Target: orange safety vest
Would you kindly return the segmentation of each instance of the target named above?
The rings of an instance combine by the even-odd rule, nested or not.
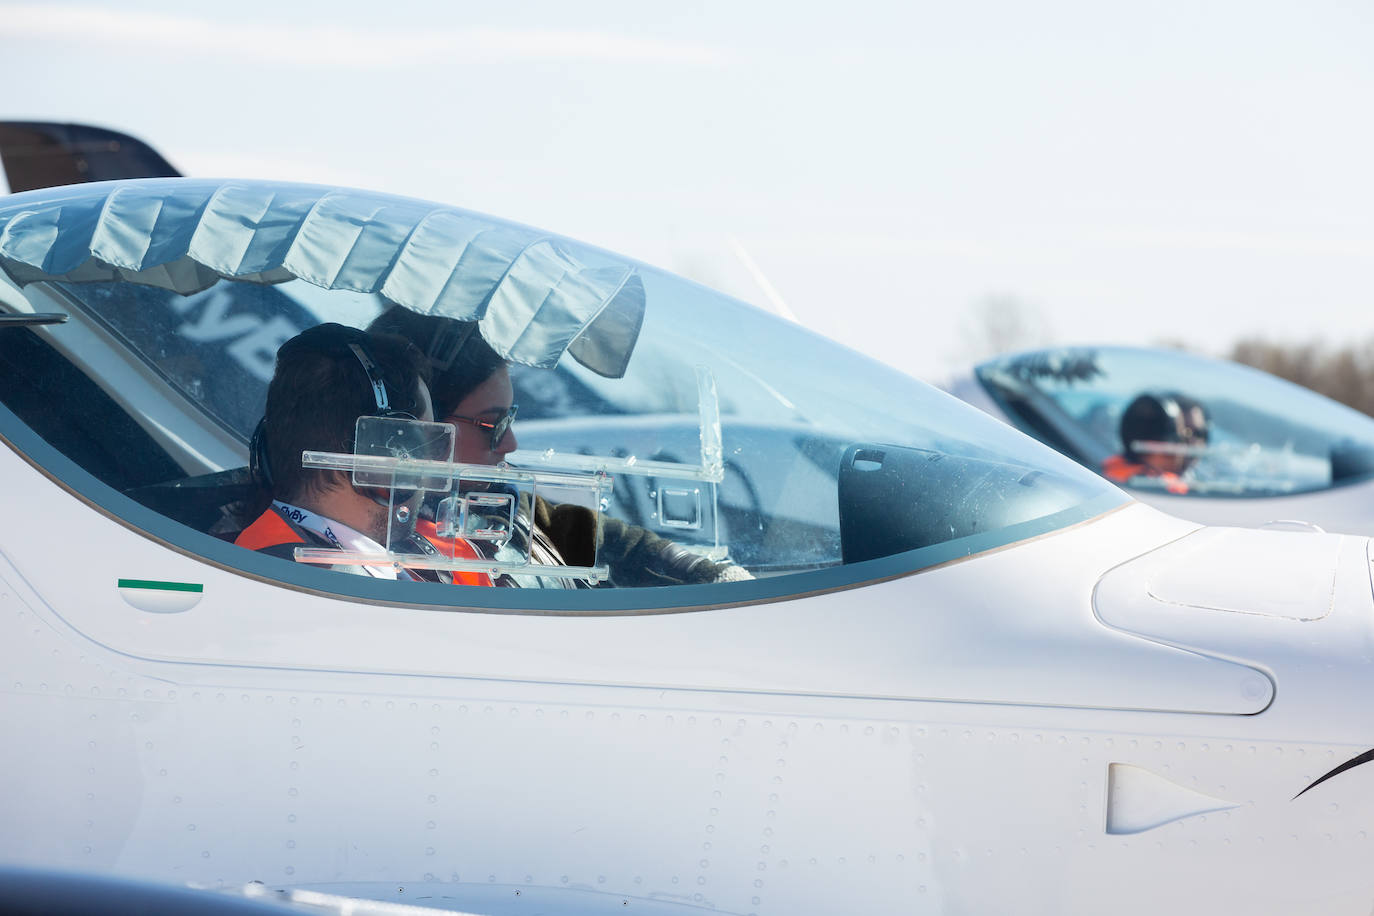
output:
[[[257,551],[284,544],[307,543],[306,539],[273,507],[269,506],[259,517],[237,535],[233,544],[250,550]]]
[[[259,551],[288,544],[308,544],[307,539],[273,507],[269,507],[235,538],[234,544],[250,550]],[[444,556],[477,560],[483,559],[475,548],[465,540],[457,538],[439,538],[434,522],[422,520],[417,523],[416,534],[430,543]],[[491,577],[486,573],[462,570],[451,570],[452,584],[482,586],[492,586]]]
[[[1178,495],[1188,494],[1190,485],[1178,475],[1171,472],[1162,472],[1155,470],[1144,464],[1129,463],[1123,455],[1111,455],[1102,463],[1102,475],[1119,484],[1125,484],[1132,478],[1138,476],[1146,476],[1159,479],[1170,493]]]
[[[421,518],[416,524],[416,534],[431,544],[444,556],[474,560],[484,559],[474,546],[464,539],[453,537],[440,537],[437,533],[437,523]],[[453,578],[453,584],[493,586],[492,578],[486,573],[461,570],[449,570]]]

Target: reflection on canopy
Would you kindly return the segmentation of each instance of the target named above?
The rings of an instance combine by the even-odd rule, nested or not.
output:
[[[69,192],[15,195],[0,208],[0,267],[19,285],[42,281],[90,282],[124,280],[189,294],[209,288],[222,278],[264,284],[300,279],[325,289],[374,293],[416,312],[479,322],[480,333],[505,359],[540,368],[552,368],[565,351],[600,376],[622,377],[644,320],[644,285],[632,267],[566,241],[424,202],[359,191],[252,181],[217,182],[175,179],[84,185]]]

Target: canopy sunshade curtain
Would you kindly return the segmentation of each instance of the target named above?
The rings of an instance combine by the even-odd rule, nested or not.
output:
[[[161,179],[88,184],[16,195],[0,201],[0,267],[19,285],[45,281],[84,282],[123,280],[192,295],[225,279],[270,285],[296,279],[327,289],[372,293],[419,313],[478,322],[479,333],[507,360],[548,369],[566,352],[595,373],[616,378],[624,373],[642,325],[645,306],[644,284],[633,266],[562,239],[453,208],[371,192],[270,182]]]

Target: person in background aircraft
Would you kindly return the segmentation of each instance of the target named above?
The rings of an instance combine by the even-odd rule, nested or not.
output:
[[[405,339],[329,323],[307,329],[281,346],[267,397],[265,415],[253,437],[250,461],[259,494],[249,511],[250,524],[236,537],[236,545],[292,560],[298,546],[382,553],[387,549],[389,511],[413,525],[423,491],[415,492],[405,513],[392,511],[390,492],[355,486],[346,472],[302,467],[300,455],[307,450],[352,453],[356,421],[363,416],[386,416],[433,421],[433,411],[428,383],[428,366],[422,354]],[[334,568],[385,578],[409,578],[489,586],[487,575],[471,573],[437,574],[423,570],[396,572],[391,566],[342,566]],[[401,552],[438,553],[433,545],[393,519],[390,548]],[[464,541],[450,545],[476,557]]]
[[[1120,421],[1121,454],[1111,456],[1103,462],[1102,474],[1115,482],[1125,483],[1136,477],[1157,478],[1169,492],[1182,495],[1189,492],[1190,486],[1184,476],[1209,440],[1209,419],[1203,406],[1194,399],[1175,393],[1141,394],[1128,405]]]
[[[414,342],[428,359],[435,417],[468,428],[459,432],[455,460],[461,463],[495,465],[518,446],[512,426],[517,410],[507,362],[483,339],[475,322],[423,315],[395,306],[369,324],[369,331],[398,335]],[[590,566],[597,558],[610,569],[611,584],[618,586],[649,586],[737,581],[753,578],[746,570],[732,564],[714,562],[648,530],[610,517],[601,517],[581,505],[554,505],[539,497],[532,512],[535,544],[567,565]]]

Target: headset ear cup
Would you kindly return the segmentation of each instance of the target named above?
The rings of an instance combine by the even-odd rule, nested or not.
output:
[[[257,483],[267,490],[271,490],[273,485],[266,439],[266,417],[258,422],[250,441],[249,452],[249,462],[250,474]]]

